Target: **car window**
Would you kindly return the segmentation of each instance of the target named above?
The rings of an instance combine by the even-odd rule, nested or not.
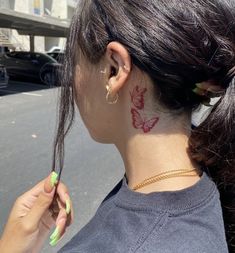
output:
[[[31,60],[31,57],[29,53],[19,53],[17,56],[18,59],[29,61]]]
[[[51,57],[46,55],[40,54],[35,54],[35,60],[36,60],[41,64],[51,63],[55,63],[56,61]]]
[[[17,58],[17,53],[15,52],[9,52],[5,54],[7,55],[5,56],[12,58]]]
[[[48,55],[54,58],[56,58],[58,55],[58,53],[52,53],[48,54]]]
[[[30,53],[16,52],[13,52],[5,54],[9,57],[18,59],[23,60],[28,60],[29,62],[30,58],[31,60]]]

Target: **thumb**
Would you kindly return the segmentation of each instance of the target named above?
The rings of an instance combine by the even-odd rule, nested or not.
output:
[[[55,192],[55,186],[58,181],[57,180],[58,176],[57,173],[53,172],[45,179],[44,183],[43,188],[33,206],[29,212],[25,217],[25,223],[26,221],[28,225],[29,223],[32,230],[36,230],[38,227],[41,219],[44,214],[48,209],[52,203]]]

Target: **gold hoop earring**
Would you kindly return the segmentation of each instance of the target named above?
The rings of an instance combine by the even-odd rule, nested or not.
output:
[[[115,99],[111,101],[109,95],[110,97],[111,91],[111,87],[107,85],[106,87],[107,91],[108,91],[106,96],[106,100],[108,103],[109,104],[116,104],[119,98],[119,96],[117,92],[116,97]]]

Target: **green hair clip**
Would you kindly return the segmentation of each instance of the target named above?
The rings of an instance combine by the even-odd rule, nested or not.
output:
[[[209,95],[211,93],[208,90],[208,88],[204,88],[203,83],[196,83],[195,85],[196,87],[192,89],[193,92],[199,96],[203,97],[203,101],[201,103],[206,106],[213,106],[210,104],[211,100],[211,99]]]

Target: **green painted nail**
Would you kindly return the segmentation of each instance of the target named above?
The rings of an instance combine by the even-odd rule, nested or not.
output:
[[[52,172],[51,177],[51,184],[53,188],[55,185],[58,181],[57,182],[58,174],[56,172]]]
[[[66,199],[66,213],[69,214],[71,209],[70,200],[68,199]]]
[[[59,239],[59,235],[57,235],[54,239],[50,241],[50,245],[53,246],[55,246],[57,243]]]
[[[59,232],[59,228],[57,226],[56,228],[52,234],[51,233],[50,239],[52,240],[57,236]]]

